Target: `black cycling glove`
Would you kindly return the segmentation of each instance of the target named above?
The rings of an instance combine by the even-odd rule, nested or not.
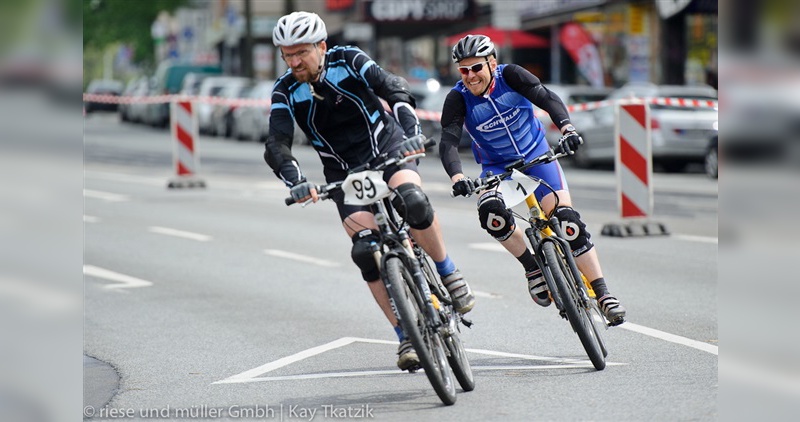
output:
[[[452,187],[454,195],[459,196],[463,196],[468,197],[472,194],[476,187],[475,182],[468,177],[464,177],[456,182]]]
[[[426,140],[423,135],[417,135],[404,140],[401,144],[400,152],[405,156],[412,155],[425,150],[424,144]]]
[[[583,144],[583,140],[581,136],[577,133],[574,126],[567,126],[567,130],[559,140],[559,148],[564,152],[570,155],[572,155],[578,150],[579,146]]]
[[[299,203],[304,202],[303,200],[311,196],[311,190],[316,189],[315,185],[308,181],[304,181],[298,183],[291,187],[290,193],[295,202]]]

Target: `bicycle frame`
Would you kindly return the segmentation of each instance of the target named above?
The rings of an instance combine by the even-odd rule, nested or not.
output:
[[[541,269],[547,267],[543,261],[542,247],[544,242],[552,242],[556,244],[557,249],[563,251],[568,265],[572,273],[580,276],[587,290],[578,289],[582,296],[587,295],[581,298],[584,302],[595,296],[590,284],[586,278],[578,269],[569,245],[565,239],[556,218],[552,217],[548,220],[540,205],[533,192],[524,199],[529,210],[530,216],[528,222],[532,226],[524,230],[534,250],[534,257]],[[558,308],[562,310],[562,304],[559,297],[554,297]]]
[[[381,243],[372,242],[372,251],[379,269],[383,268],[387,259],[395,256],[403,260],[411,271],[411,275],[415,281],[416,286],[422,293],[423,298],[425,298],[427,322],[433,328],[438,330],[441,324],[437,309],[439,303],[434,303],[428,281],[423,273],[418,256],[411,243],[411,237],[405,228],[392,219],[387,203],[388,199],[384,198],[374,204],[374,214],[381,236],[385,241]]]

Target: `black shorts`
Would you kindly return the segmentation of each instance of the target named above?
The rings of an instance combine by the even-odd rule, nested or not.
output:
[[[371,206],[348,205],[344,203],[344,194],[340,189],[330,196],[332,200],[336,203],[340,218],[343,221],[350,215],[356,212],[363,211],[372,212]],[[393,166],[385,170],[383,176],[384,181],[388,183],[392,176],[400,170],[408,169],[418,173],[416,161],[410,161],[401,166]],[[327,183],[331,183],[344,180],[348,174],[346,170],[324,168],[324,174]],[[394,153],[399,150],[399,143],[395,147],[390,149],[390,153]]]

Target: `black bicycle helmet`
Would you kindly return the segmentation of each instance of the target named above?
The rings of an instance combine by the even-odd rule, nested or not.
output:
[[[494,45],[488,36],[482,35],[475,35],[469,34],[464,37],[453,47],[452,54],[453,62],[457,63],[466,58],[475,57],[486,57],[493,54],[496,58],[496,51]]]

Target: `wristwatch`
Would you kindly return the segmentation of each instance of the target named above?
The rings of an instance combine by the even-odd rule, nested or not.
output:
[[[576,128],[571,124],[570,124],[566,126],[562,132],[563,135],[563,133],[572,132],[576,132]]]

